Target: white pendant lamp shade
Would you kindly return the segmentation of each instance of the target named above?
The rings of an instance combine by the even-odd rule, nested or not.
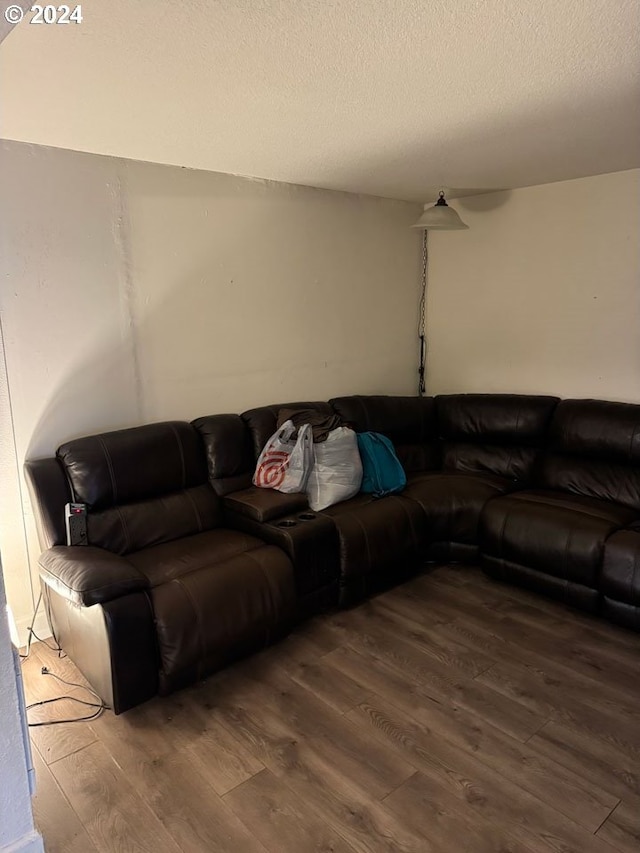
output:
[[[457,230],[468,229],[469,226],[464,223],[460,218],[457,212],[448,205],[444,197],[444,192],[440,191],[438,200],[435,205],[426,205],[420,219],[410,227],[426,230]]]

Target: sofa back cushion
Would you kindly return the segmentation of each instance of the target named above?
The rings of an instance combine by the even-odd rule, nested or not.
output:
[[[440,458],[433,398],[427,397],[397,396],[363,396],[356,395],[331,399],[330,403],[346,424],[350,425],[358,432],[372,431],[386,435],[393,443],[398,456],[407,474],[439,468]]]
[[[208,483],[206,458],[200,436],[194,427],[184,422],[166,422],[90,436],[65,443],[57,450],[57,457],[65,473],[74,501],[87,504],[88,515],[87,524],[89,543],[120,554],[125,554],[155,544],[210,529],[218,525],[221,515],[219,500]]]
[[[313,402],[298,402],[277,404],[259,407],[244,412],[241,417],[249,430],[253,453],[253,467],[267,441],[277,429],[278,417],[281,409],[311,409],[328,416],[333,415],[333,410],[327,402],[317,401]]]
[[[439,432],[443,445],[443,469],[474,473],[488,472],[525,483],[532,480],[553,412],[559,400],[555,397],[526,395],[484,394],[463,394],[459,395],[441,395],[436,398],[436,408]]]
[[[640,405],[592,400],[564,400],[558,405],[550,428],[549,445],[541,470],[540,484],[544,487],[611,501],[640,510]]]
[[[209,481],[218,495],[222,496],[250,487],[255,464],[252,437],[248,427],[238,414],[223,414],[199,418],[193,422],[203,441],[207,461]]]

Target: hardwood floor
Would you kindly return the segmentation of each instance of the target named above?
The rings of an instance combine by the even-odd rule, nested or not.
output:
[[[108,712],[94,722],[31,728],[37,774],[36,819],[49,853],[139,852],[306,853],[636,853],[640,850],[640,637],[520,590],[492,582],[475,569],[443,565],[356,608],[316,618],[273,647],[179,694],[152,701],[118,718]],[[71,663],[38,643],[23,666],[27,700],[37,701],[64,693],[82,696],[39,672],[44,665],[64,679],[83,681]],[[31,720],[77,715],[80,706],[68,703],[31,711]]]

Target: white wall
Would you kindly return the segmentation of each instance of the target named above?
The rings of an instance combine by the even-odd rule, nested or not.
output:
[[[130,354],[132,345],[123,290],[119,252],[119,194],[114,164],[102,158],[75,155],[4,142],[0,150],[0,272],[0,317],[6,365],[0,364],[0,546],[4,565],[7,594],[22,638],[31,618],[34,604],[32,588],[38,589],[37,570],[38,542],[21,469],[25,457],[49,454],[64,436],[76,436],[100,428],[112,428],[136,422],[138,413]],[[34,572],[30,583],[29,564]],[[37,628],[45,628],[42,618]]]
[[[39,549],[20,471],[24,458],[48,455],[64,440],[83,434],[167,418],[189,419],[214,412],[237,411],[265,403],[355,393],[413,393],[416,375],[415,329],[419,275],[419,236],[408,227],[418,214],[416,206],[407,203],[5,142],[0,146],[0,308],[6,356],[6,375],[0,431],[0,537],[9,599],[23,633],[33,608],[28,563],[37,589],[36,562]]]
[[[27,768],[23,743],[17,690],[6,609],[6,602],[2,568],[0,562],[0,851],[10,851],[14,853],[41,853],[43,849],[41,838],[34,829],[28,782]]]
[[[407,203],[151,165],[132,164],[126,168],[126,192],[132,240],[127,254],[140,376],[143,419],[197,416],[207,412],[240,411],[248,406],[288,399],[325,399],[338,393],[411,392],[415,389],[415,322],[418,294],[419,239],[409,228],[417,208]]]
[[[636,402],[640,400],[640,170],[634,170],[459,200],[453,203],[471,230],[429,234],[430,253],[428,311],[429,358],[427,376],[427,393],[476,392],[552,393],[564,397],[591,397]]]

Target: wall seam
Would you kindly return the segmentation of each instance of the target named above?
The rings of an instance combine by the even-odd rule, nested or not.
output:
[[[145,407],[143,401],[142,380],[135,311],[135,297],[131,243],[130,236],[131,232],[129,214],[126,198],[126,179],[123,179],[122,170],[126,172],[127,164],[117,165],[115,187],[110,187],[114,210],[113,231],[114,242],[119,263],[120,273],[121,312],[123,323],[122,333],[131,356],[136,409],[139,423],[145,423]]]

